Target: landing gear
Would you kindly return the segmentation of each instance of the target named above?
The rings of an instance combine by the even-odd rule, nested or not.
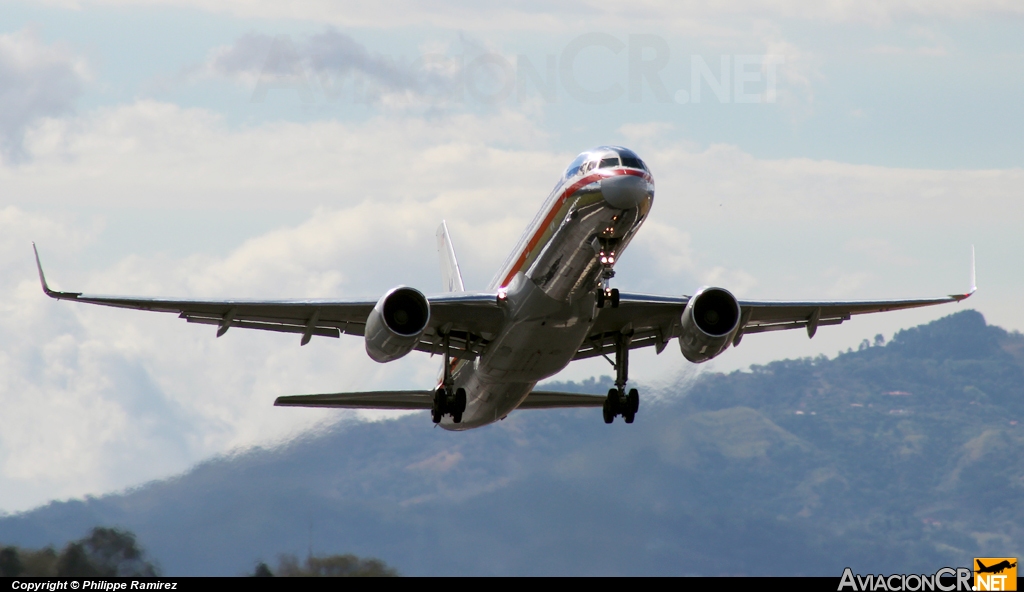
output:
[[[467,394],[464,388],[454,388],[454,380],[451,373],[452,367],[450,358],[449,337],[445,332],[442,337],[444,352],[444,375],[441,386],[435,392],[431,410],[433,423],[439,424],[444,415],[451,414],[454,423],[458,424],[462,422],[462,417],[467,405]]]
[[[467,404],[467,396],[464,388],[459,388],[454,391],[454,394],[448,394],[452,392],[444,387],[439,387],[435,392],[432,409],[432,419],[435,424],[440,422],[444,415],[450,414],[456,424],[460,423]]]
[[[619,290],[615,288],[609,289],[602,287],[597,290],[596,295],[597,308],[604,308],[609,302],[612,308],[618,308],[620,299]]]
[[[639,395],[637,389],[630,389],[628,394],[623,394],[623,391],[617,388],[612,388],[609,391],[603,407],[603,417],[606,424],[612,424],[616,415],[621,415],[627,424],[633,423],[639,407]]]
[[[616,360],[614,365],[616,370],[616,387],[609,390],[608,394],[603,406],[603,417],[606,424],[612,424],[616,415],[622,415],[626,423],[630,424],[634,422],[635,416],[639,408],[639,394],[637,389],[630,389],[627,394],[625,387],[628,380],[628,356],[630,336],[620,334],[616,341]]]
[[[591,244],[601,265],[601,286],[597,291],[597,308],[604,308],[606,304],[610,303],[612,308],[618,308],[619,302],[619,290],[610,288],[610,280],[616,275],[613,268],[616,257],[616,252],[619,242],[615,239],[600,236],[594,238]],[[609,228],[605,231],[609,233],[613,230]]]
[[[438,424],[446,412],[447,396],[447,392],[444,387],[440,387],[435,391],[432,409],[432,419],[433,423]]]

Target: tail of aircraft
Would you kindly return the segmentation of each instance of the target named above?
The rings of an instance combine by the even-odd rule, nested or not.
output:
[[[445,221],[442,221],[436,232],[442,279],[445,290],[449,292],[461,292],[465,291],[464,285],[454,250]]]

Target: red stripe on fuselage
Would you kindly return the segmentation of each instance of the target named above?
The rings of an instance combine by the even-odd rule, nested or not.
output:
[[[561,195],[557,198],[533,236],[520,254],[515,264],[501,283],[499,287],[507,287],[514,275],[520,271],[529,255],[537,245],[542,237],[546,228],[550,225],[557,213],[565,203],[566,199],[583,187],[603,178],[622,175],[632,175],[647,178],[649,174],[641,170],[625,169],[614,169],[612,170],[603,170],[599,172],[582,178],[563,190]]]

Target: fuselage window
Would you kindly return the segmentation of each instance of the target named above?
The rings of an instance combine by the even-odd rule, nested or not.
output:
[[[619,166],[619,159],[616,157],[609,158],[605,158],[600,161],[599,168],[606,168]]]

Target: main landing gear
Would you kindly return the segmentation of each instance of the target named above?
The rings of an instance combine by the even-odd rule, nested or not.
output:
[[[620,334],[616,340],[616,359],[614,364],[616,371],[615,388],[609,390],[603,406],[603,417],[606,424],[612,424],[616,415],[622,415],[626,423],[632,424],[639,407],[639,394],[637,389],[630,389],[627,394],[625,387],[628,380],[628,356],[630,336]]]
[[[454,424],[460,424],[467,404],[467,395],[464,388],[454,388],[454,380],[452,376],[452,365],[450,357],[449,336],[447,332],[442,335],[444,354],[444,375],[442,383],[435,392],[432,407],[432,423],[439,424],[444,415],[450,414]]]

